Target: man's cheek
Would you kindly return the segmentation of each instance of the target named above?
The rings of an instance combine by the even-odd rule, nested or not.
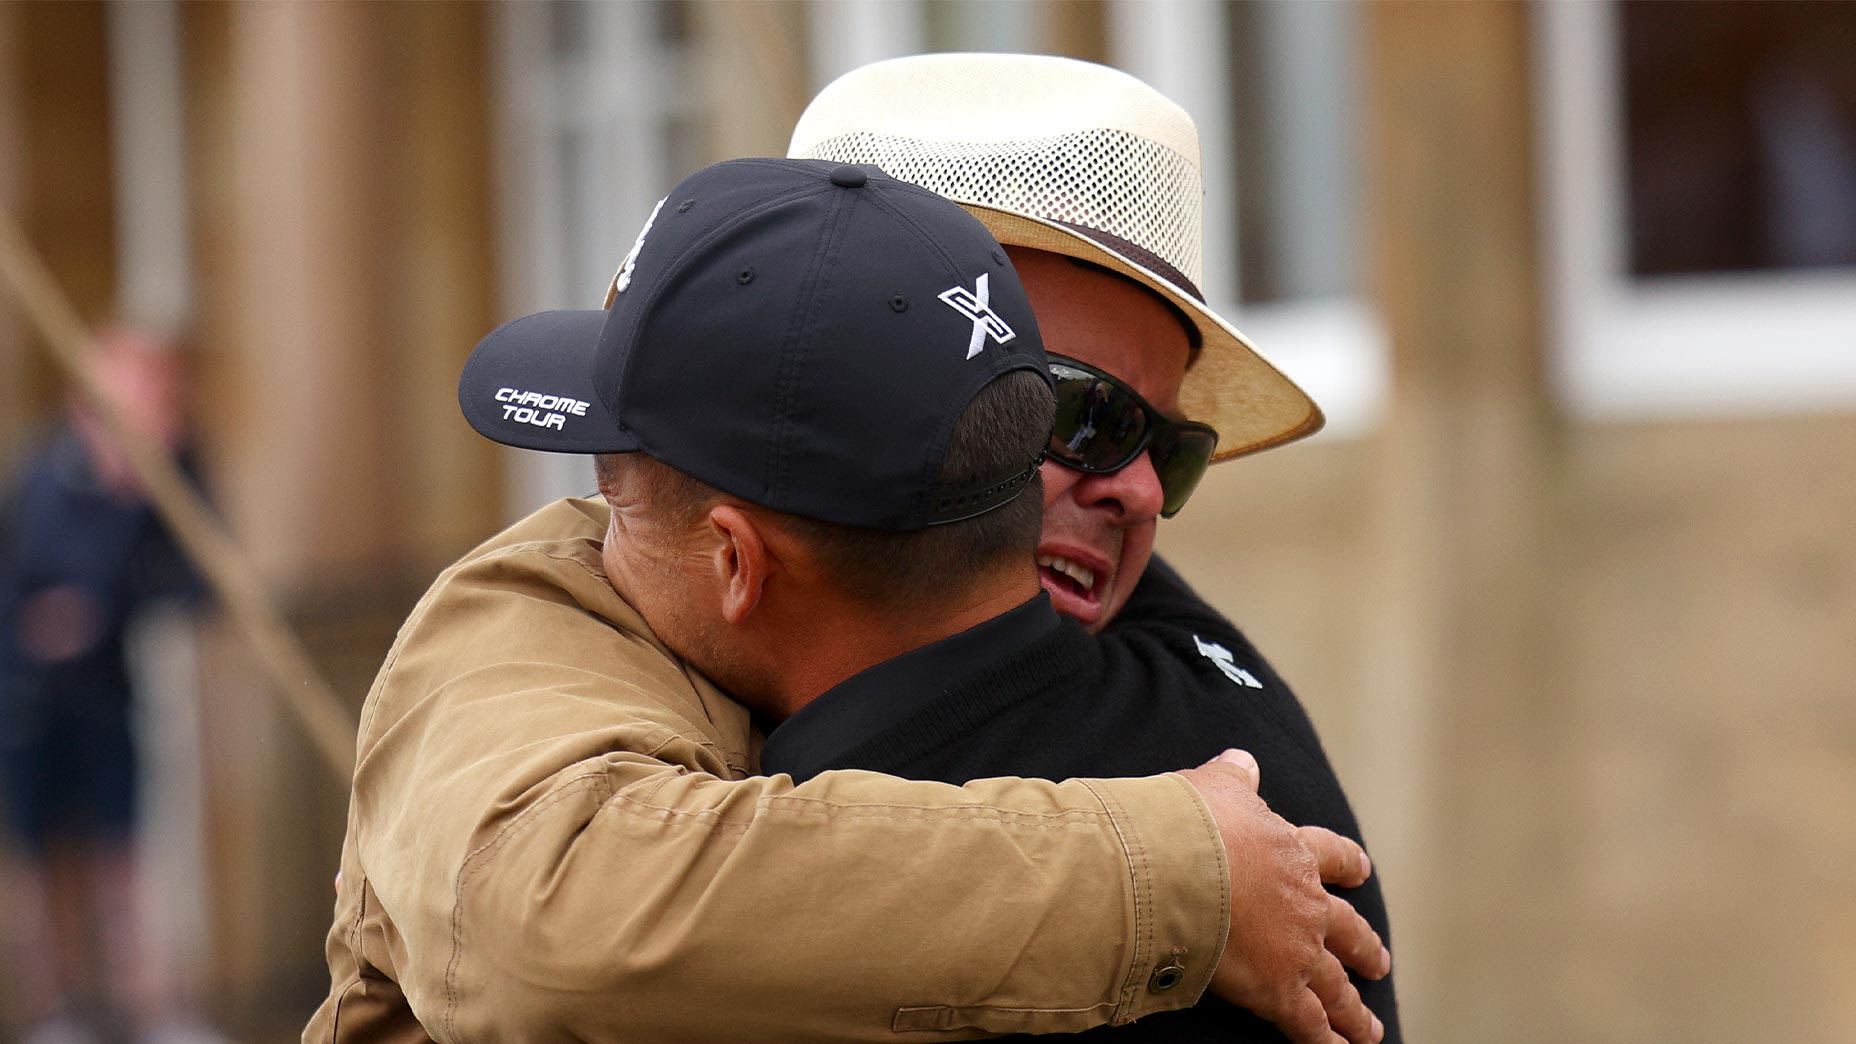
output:
[[[1081,473],[1052,461],[1047,461],[1040,467],[1040,478],[1043,491],[1043,502],[1048,514],[1049,510],[1059,500],[1068,496],[1082,477]]]
[[[1120,556],[1113,582],[1113,589],[1109,592],[1102,618],[1095,630],[1099,630],[1113,620],[1128,600],[1150,561],[1156,533],[1156,523],[1149,522],[1125,532]]]

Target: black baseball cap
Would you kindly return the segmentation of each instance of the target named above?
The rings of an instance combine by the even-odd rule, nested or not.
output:
[[[473,351],[459,380],[459,406],[476,431],[507,446],[570,453],[640,452],[743,500],[806,518],[902,532],[982,514],[1014,499],[1036,472],[1037,459],[966,489],[941,489],[937,478],[953,425],[985,384],[1011,371],[1030,370],[1050,381],[1044,348],[1024,290],[1002,247],[980,223],[952,202],[869,167],[808,160],[744,159],[715,164],[688,177],[658,203],[613,281],[604,310],[553,310],[519,318],[490,333]]]

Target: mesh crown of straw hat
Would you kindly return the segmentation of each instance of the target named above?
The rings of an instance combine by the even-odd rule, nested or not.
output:
[[[1200,349],[1181,389],[1180,408],[1187,417],[1214,425],[1221,437],[1215,460],[1231,459],[1313,434],[1324,421],[1313,401],[1258,353],[1243,334],[1205,306],[1202,291],[1202,184],[1197,131],[1188,113],[1159,92],[1126,73],[1088,62],[1049,56],[998,54],[933,54],[886,60],[852,70],[823,89],[799,118],[788,155],[876,165],[895,178],[918,184],[964,205],[1003,243],[1075,256],[1137,280],[1171,301],[1198,330]]]

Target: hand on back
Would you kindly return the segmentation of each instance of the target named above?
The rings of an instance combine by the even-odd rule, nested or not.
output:
[[[1259,771],[1253,758],[1243,751],[1228,751],[1204,765],[1180,773],[1200,792],[1219,828],[1225,844],[1232,881],[1232,914],[1226,947],[1209,986],[1215,994],[1274,1023],[1296,1044],[1377,1044],[1385,1028],[1366,1007],[1346,974],[1348,968],[1369,979],[1381,978],[1390,970],[1390,957],[1376,933],[1348,903],[1324,891],[1323,882],[1352,887],[1363,883],[1372,870],[1363,848],[1347,838],[1319,827],[1296,827],[1270,811],[1257,794]]]

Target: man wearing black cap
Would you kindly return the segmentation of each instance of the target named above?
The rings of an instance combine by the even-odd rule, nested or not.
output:
[[[1061,628],[1035,576],[1037,462],[1050,430],[1049,365],[1014,267],[979,223],[933,195],[866,169],[747,159],[699,171],[663,200],[620,269],[607,311],[546,313],[508,323],[478,346],[460,383],[460,403],[474,427],[506,443],[595,455],[605,504],[560,502],[492,539],[442,575],[410,617],[366,701],[330,956],[333,989],[304,1034],[306,1040],[846,1040],[1079,1030],[1188,1006],[1206,988],[1268,1013],[1298,1040],[1372,1039],[1370,1021],[1323,938],[1365,972],[1385,959],[1365,923],[1340,922],[1314,876],[1358,884],[1364,853],[1337,836],[1291,828],[1256,801],[1254,766],[1233,752],[1193,770],[1127,779],[983,780],[958,788],[854,772],[824,772],[803,784],[755,775],[763,728],[827,698],[876,726],[892,705],[840,698],[905,665],[952,671],[1037,643]]]

